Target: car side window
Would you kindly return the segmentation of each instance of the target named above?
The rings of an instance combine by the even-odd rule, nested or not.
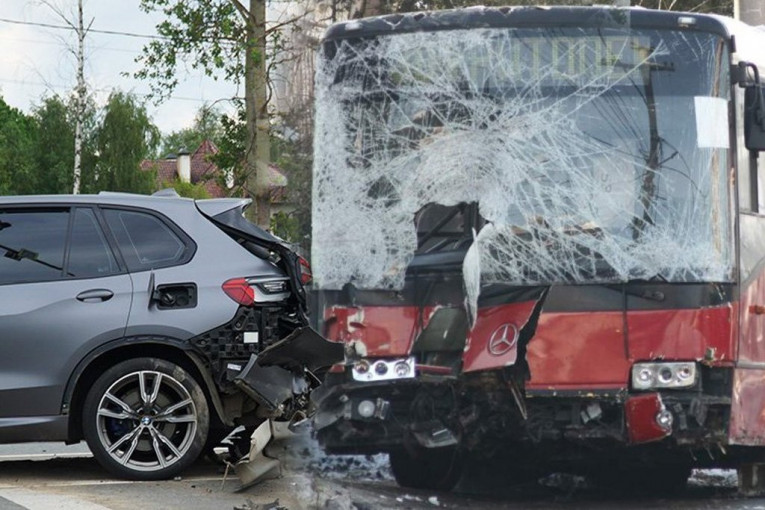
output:
[[[0,284],[58,280],[63,278],[64,255],[70,214],[68,209],[22,210],[0,210]]]
[[[67,276],[78,278],[88,278],[111,275],[118,272],[119,268],[115,258],[92,209],[88,208],[76,208],[74,215],[67,267]]]
[[[130,271],[139,271],[165,267],[185,262],[189,251],[186,243],[160,218],[151,214],[131,210],[105,209],[104,214],[108,224],[115,236],[126,263]]]

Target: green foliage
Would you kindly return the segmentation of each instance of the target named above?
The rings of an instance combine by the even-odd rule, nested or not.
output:
[[[246,150],[242,151],[243,159],[239,159],[240,153],[230,154],[229,159],[236,160],[237,174],[245,178],[240,183],[256,201],[256,207],[248,210],[248,214],[257,214],[258,221],[268,223],[267,191],[262,188],[257,169],[268,166],[269,146],[268,103],[270,99],[268,87],[268,73],[265,56],[267,38],[278,34],[279,27],[266,28],[266,0],[141,0],[141,8],[147,11],[161,11],[166,18],[156,27],[161,38],[150,42],[136,60],[143,68],[134,76],[150,80],[153,95],[159,99],[167,97],[178,83],[176,69],[181,64],[199,70],[216,79],[222,77],[237,84],[243,83],[246,126]],[[226,153],[226,144],[220,143],[221,152]]]
[[[161,99],[168,97],[178,82],[176,68],[180,63],[202,71],[207,75],[216,78],[221,74],[225,79],[239,83],[244,73],[243,57],[246,46],[246,24],[231,0],[141,0],[140,7],[146,12],[161,11],[166,17],[156,28],[162,39],[157,39],[145,46],[142,53],[136,60],[143,68],[135,74],[139,78],[148,79],[154,95]]]
[[[208,105],[205,105],[198,110],[192,127],[173,132],[168,135],[162,137],[160,155],[164,156],[171,153],[177,153],[180,148],[184,148],[193,153],[201,144],[204,140],[209,139],[218,146],[223,136],[223,127],[221,121],[221,113],[216,109]]]
[[[72,193],[73,184],[74,140],[75,136],[74,121],[71,117],[71,109],[58,95],[43,99],[42,103],[34,111],[34,117],[39,129],[39,133],[33,153],[36,160],[35,193],[53,194]]]
[[[312,191],[312,142],[310,138],[289,138],[277,135],[271,138],[272,159],[288,179],[287,195],[286,200],[294,209],[287,218],[281,218],[276,226],[272,221],[272,227],[283,229],[284,233],[278,235],[292,242],[300,245],[307,254],[310,250]],[[282,115],[282,129],[287,128],[295,122],[302,112]]]
[[[245,159],[248,134],[245,119],[245,111],[241,102],[236,102],[236,113],[231,116],[225,114],[220,117],[221,127],[221,135],[217,142],[219,152],[209,159],[214,163],[221,169],[228,169],[233,172],[235,195],[245,188],[245,175],[243,163]]]
[[[35,193],[36,173],[36,165],[34,156],[37,143],[38,131],[33,118],[27,116],[17,109],[10,107],[0,98],[0,194],[26,194]]]
[[[181,149],[185,149],[190,152],[196,150],[205,138],[203,134],[193,128],[185,128],[162,136],[161,145],[158,155],[164,158],[171,154],[177,154]]]
[[[158,129],[151,123],[144,105],[140,104],[130,95],[120,92],[112,92],[105,108],[103,120],[95,135],[96,146],[98,153],[95,171],[92,175],[83,175],[83,191],[98,191],[103,190],[142,193],[150,193],[155,189],[156,171],[140,171],[140,162],[154,153],[159,143],[160,135]]]
[[[288,242],[302,245],[303,239],[302,231],[299,220],[296,216],[281,211],[272,215],[270,221],[270,229],[272,233]]]
[[[29,116],[9,106],[0,99],[0,194],[56,194],[72,192],[74,159],[74,105],[58,96],[45,97]],[[81,192],[92,193],[104,190],[150,193],[155,189],[156,173],[140,171],[140,162],[153,153],[159,142],[159,132],[151,122],[144,107],[128,94],[116,92],[111,95],[102,115],[98,116],[92,100],[87,103],[84,117],[81,159],[82,179]]]
[[[163,182],[162,188],[172,187],[180,196],[195,199],[206,199],[211,198],[211,196],[206,189],[203,182],[195,184],[182,181],[177,178],[170,182]]]

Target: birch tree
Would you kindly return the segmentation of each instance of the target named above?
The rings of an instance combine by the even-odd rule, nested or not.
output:
[[[87,87],[84,75],[85,53],[85,38],[93,22],[92,18],[86,28],[84,24],[83,5],[83,0],[77,0],[77,13],[76,18],[72,19],[65,14],[62,9],[49,0],[40,1],[54,12],[77,34],[77,47],[69,49],[76,57],[77,64],[76,69],[77,84],[75,88],[74,98],[75,116],[75,128],[73,156],[73,174],[71,191],[77,195],[80,191],[81,184],[84,119],[86,113]]]

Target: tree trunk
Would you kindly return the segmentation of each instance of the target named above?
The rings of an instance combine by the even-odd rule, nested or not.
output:
[[[246,181],[246,189],[255,202],[255,210],[250,209],[250,218],[263,228],[269,228],[270,220],[269,175],[268,168],[270,161],[269,119],[267,105],[268,96],[266,62],[266,0],[249,0],[249,21],[247,25],[247,52],[245,58],[245,105],[247,136],[244,165]]]
[[[385,12],[382,0],[364,0],[360,6],[360,17],[366,17],[380,15],[385,13]]]
[[[73,186],[73,194],[80,194],[82,138],[86,88],[84,80],[84,44],[85,32],[83,22],[83,15],[82,0],[78,0],[78,7],[77,32],[78,39],[77,62],[77,86],[75,98],[75,128],[74,151]]]

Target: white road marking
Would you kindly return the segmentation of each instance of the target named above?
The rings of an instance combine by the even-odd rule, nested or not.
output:
[[[69,496],[58,494],[47,494],[20,488],[0,489],[0,497],[27,508],[30,510],[110,510],[109,508],[89,501]]]
[[[110,485],[123,485],[140,484],[157,483],[155,482],[120,480],[81,480],[77,481],[72,481],[45,483],[28,484],[27,487],[37,487],[41,488],[48,487],[66,487],[87,486]],[[216,482],[223,481],[223,477],[191,477],[189,478],[183,478],[182,481],[187,482]],[[0,491],[4,490],[17,488],[18,484],[14,485],[0,485]],[[0,496],[4,496],[1,491]],[[231,480],[237,480],[235,477]]]
[[[0,455],[0,462],[7,461],[16,461],[31,460],[35,461],[44,460],[50,460],[58,458],[88,458],[92,457],[92,454],[88,452],[79,452],[77,453],[46,453],[32,454],[28,453],[22,454],[12,454]]]

